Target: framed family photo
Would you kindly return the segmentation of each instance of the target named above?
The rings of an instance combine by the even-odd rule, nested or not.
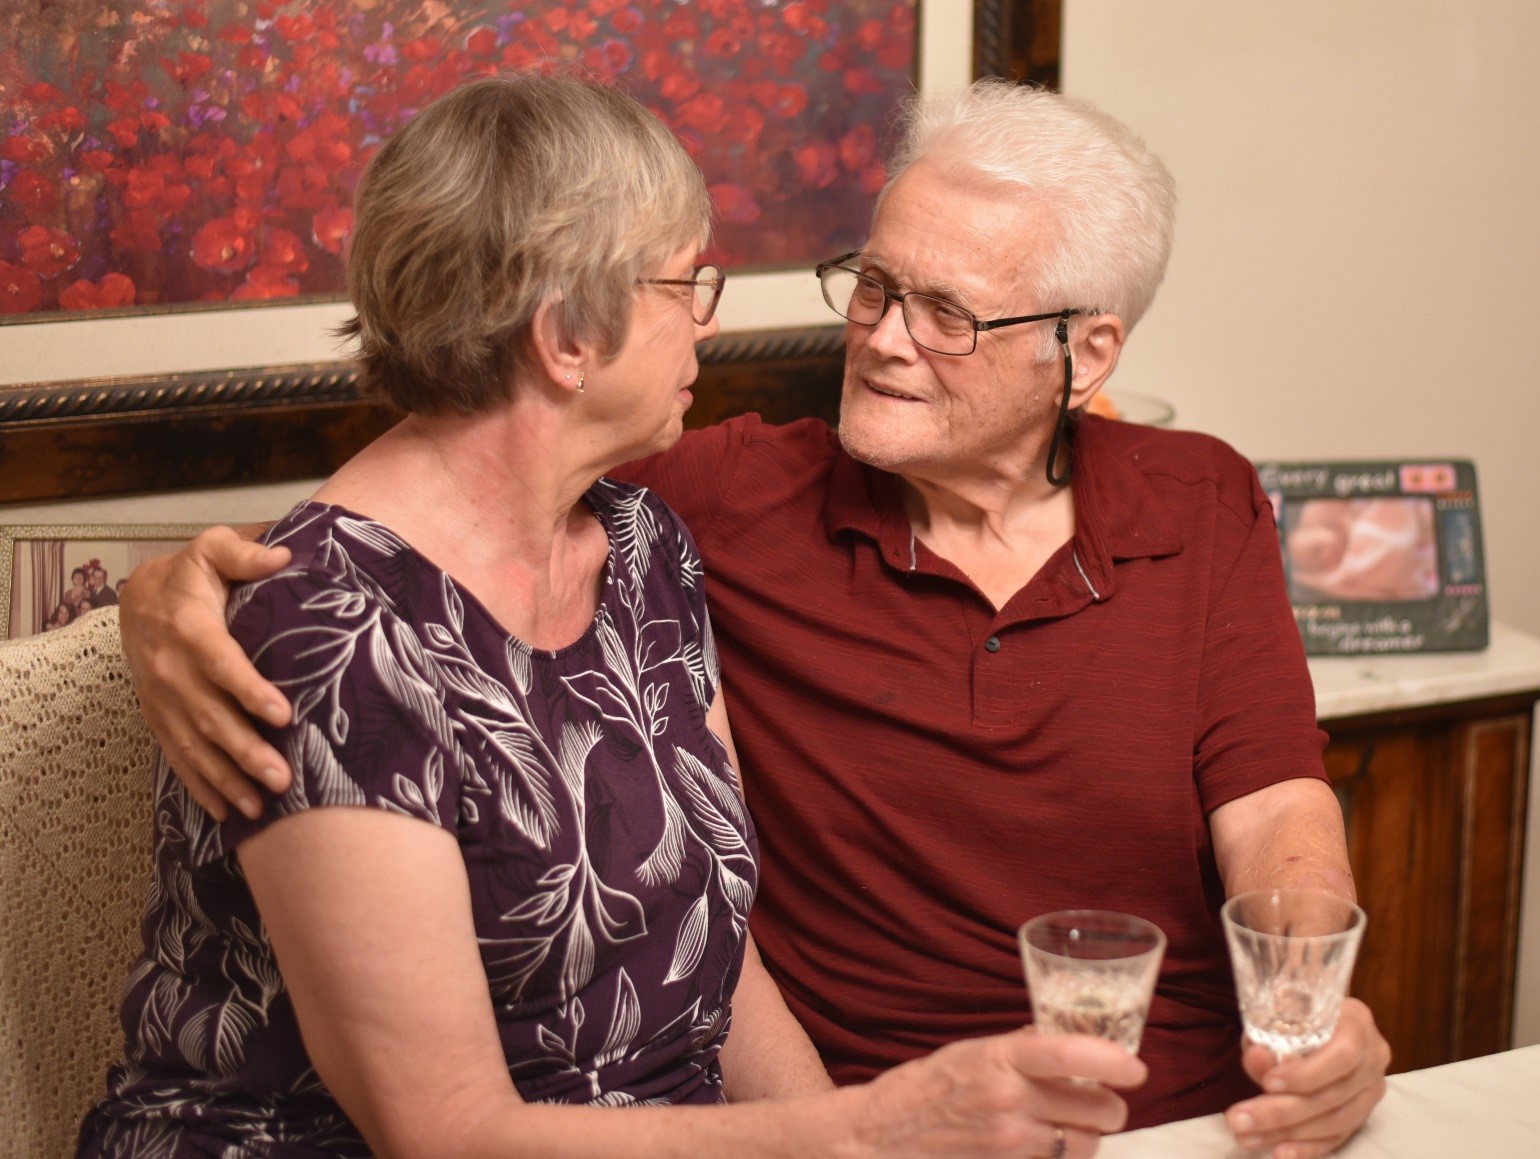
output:
[[[116,604],[123,585],[133,570],[144,561],[176,552],[203,529],[203,525],[38,525],[0,526],[0,608],[5,613],[0,625],[4,638],[16,639],[59,628],[95,609]]]
[[[394,0],[260,0],[256,3],[125,1],[122,20],[96,21],[93,8],[39,6],[22,13],[0,51],[0,74],[17,97],[0,114],[0,385],[0,502],[254,482],[324,475],[392,422],[389,414],[357,398],[347,354],[331,332],[351,314],[341,292],[352,188],[370,155],[416,109],[467,76],[505,68],[571,66],[629,89],[669,124],[702,166],[718,212],[713,257],[730,271],[719,336],[702,349],[702,401],[722,384],[723,413],[698,405],[693,421],[712,422],[752,399],[768,420],[830,411],[841,355],[840,329],[822,301],[812,265],[862,241],[899,102],[910,92],[956,87],[985,72],[1055,79],[1060,0],[630,0],[451,0],[426,6]]]

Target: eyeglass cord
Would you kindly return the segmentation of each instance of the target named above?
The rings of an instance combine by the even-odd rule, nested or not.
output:
[[[1073,448],[1065,448],[1068,452],[1065,470],[1061,476],[1056,475],[1056,467],[1068,422],[1073,370],[1072,357],[1068,343],[1068,319],[1070,311],[1065,310],[1055,329],[1055,337],[1060,343],[1064,353],[1064,386],[1054,434],[1050,446],[1047,464],[1047,480],[1052,486],[1059,487],[1070,483],[1073,472]]]

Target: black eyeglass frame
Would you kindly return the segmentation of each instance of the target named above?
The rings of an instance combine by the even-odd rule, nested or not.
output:
[[[687,279],[637,278],[638,285],[687,286],[698,288],[703,285],[711,285],[714,291],[703,317],[697,317],[692,308],[692,319],[699,325],[704,326],[711,321],[719,305],[725,285],[727,274],[718,266],[709,263],[694,267],[694,277]],[[715,277],[702,279],[700,275],[707,270],[715,270]],[[692,302],[699,301],[692,293]]]
[[[858,249],[818,264],[814,271],[822,286],[823,276],[826,271],[836,268],[872,284],[882,292],[885,298],[884,306],[877,319],[869,323],[848,318],[824,293],[825,301],[836,314],[859,325],[877,326],[887,313],[888,303],[897,303],[903,313],[905,300],[912,296],[937,302],[970,319],[974,335],[969,351],[952,351],[938,350],[920,341],[913,333],[906,313],[903,314],[906,328],[915,344],[933,353],[951,357],[965,357],[977,349],[977,334],[1014,325],[1044,321],[1056,318],[1062,319],[1081,314],[1081,309],[1068,308],[1032,315],[1009,317],[984,321],[979,319],[970,311],[954,302],[920,291],[896,292],[871,276],[841,264],[861,253]]]
[[[1073,378],[1073,358],[1068,342],[1068,318],[1085,313],[1081,308],[1064,308],[1052,312],[982,321],[961,306],[919,291],[896,292],[870,276],[842,265],[862,251],[856,250],[818,264],[815,269],[826,302],[837,315],[856,324],[875,328],[887,314],[890,303],[898,303],[907,334],[916,345],[932,353],[950,357],[963,357],[977,351],[977,333],[1014,325],[1058,319],[1054,335],[1063,350],[1064,382],[1060,406],[1047,460],[1046,477],[1051,486],[1063,486],[1071,481],[1073,468],[1072,456],[1062,475],[1057,473],[1057,462],[1068,424]],[[967,352],[938,351],[922,343],[914,335],[903,304],[910,295],[939,302],[971,319],[974,331],[973,344]],[[834,267],[874,285],[882,291],[885,300],[877,319],[869,323],[851,319],[833,304],[823,283],[824,273]]]

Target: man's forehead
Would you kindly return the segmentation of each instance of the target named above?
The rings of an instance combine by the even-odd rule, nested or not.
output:
[[[1038,256],[1047,237],[1046,208],[1026,190],[966,181],[947,188],[937,172],[915,174],[913,169],[894,183],[874,216],[870,238],[862,251],[864,261],[911,289],[957,297],[984,299],[1014,294],[1040,262]]]

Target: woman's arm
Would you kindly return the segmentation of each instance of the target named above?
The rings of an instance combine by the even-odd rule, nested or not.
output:
[[[289,991],[307,1051],[318,1073],[375,1152],[384,1157],[624,1156],[693,1159],[711,1152],[741,1156],[923,1156],[1048,1155],[1054,1146],[1053,1124],[1063,1124],[1076,1157],[1094,1151],[1094,1132],[1117,1130],[1123,1121],[1122,1104],[1107,1088],[1063,1083],[1060,1076],[1079,1075],[1126,1087],[1142,1080],[1143,1066],[1109,1043],[1077,1036],[1040,1037],[1025,1031],[955,1044],[860,1087],[734,1106],[613,1109],[523,1103],[509,1078],[478,953],[463,862],[453,835],[417,820],[374,809],[326,807],[286,817],[244,842],[237,850]]]
[[[746,945],[743,971],[733,997],[732,1028],[721,1054],[725,1093],[729,1102],[738,1103],[764,1099],[782,1099],[834,1090],[834,1086],[808,1036],[787,1007],[778,988],[766,970],[751,936]]]
[[[646,1112],[523,1103],[508,1074],[476,942],[467,880],[457,843],[449,832],[377,809],[333,808],[305,811],[275,823],[240,846],[238,853],[291,997],[305,1045],[317,1072],[376,1153],[382,1156],[694,1156],[712,1145],[730,1145],[733,1154],[798,1155],[816,1152],[821,1134],[831,1138],[844,1129],[830,1105],[793,1117],[765,1109],[657,1108]]]

